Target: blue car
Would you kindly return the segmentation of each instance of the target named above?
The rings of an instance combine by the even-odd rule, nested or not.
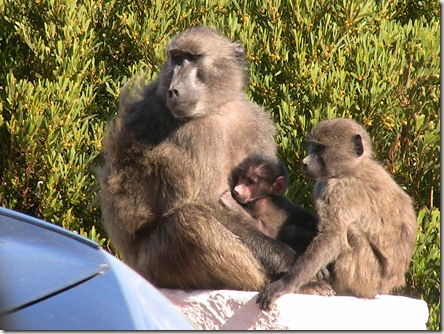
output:
[[[156,288],[127,266],[104,250],[95,242],[52,224],[0,207],[0,329],[7,330],[189,330],[194,329],[190,323]]]

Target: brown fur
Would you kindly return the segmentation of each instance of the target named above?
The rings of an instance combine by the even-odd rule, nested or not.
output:
[[[104,223],[111,240],[128,264],[158,287],[210,289],[219,288],[257,290],[287,270],[295,262],[295,253],[290,247],[266,237],[253,229],[239,223],[239,217],[222,207],[218,202],[220,194],[229,188],[228,181],[231,170],[249,154],[260,153],[275,155],[274,127],[268,115],[260,108],[246,99],[242,91],[245,81],[245,62],[242,48],[209,28],[193,28],[177,36],[167,48],[168,59],[155,83],[131,89],[128,84],[122,91],[118,116],[109,124],[104,140],[105,164],[98,172],[101,188],[101,197]]]
[[[416,238],[417,228],[416,218],[411,199],[373,157],[370,137],[360,125],[350,119],[332,119],[321,123],[316,127],[308,138],[309,144],[309,155],[303,160],[303,166],[306,173],[317,180],[315,191],[316,207],[320,219],[319,232],[304,254],[299,258],[290,272],[277,281],[268,285],[260,294],[258,298],[261,308],[268,309],[276,298],[304,284],[323,266],[332,263],[332,286],[338,294],[353,295],[358,297],[373,298],[377,294],[386,294],[405,284],[405,274],[408,270]]]

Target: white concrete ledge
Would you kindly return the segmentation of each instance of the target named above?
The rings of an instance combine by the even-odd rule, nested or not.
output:
[[[361,299],[353,297],[343,296],[327,297],[323,296],[296,294],[287,294],[278,299],[270,312],[261,311],[255,301],[258,292],[251,292],[228,290],[199,290],[188,292],[180,290],[160,289],[198,329],[213,330],[244,330],[251,329],[274,330],[414,330],[425,330],[428,319],[428,307],[424,301],[401,296],[381,295],[373,299]]]

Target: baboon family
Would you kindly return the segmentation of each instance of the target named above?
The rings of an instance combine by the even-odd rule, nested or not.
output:
[[[156,81],[147,85],[131,81],[122,88],[118,115],[108,125],[103,144],[105,161],[97,170],[104,223],[111,241],[126,262],[157,287],[185,289],[230,289],[259,291],[257,301],[261,309],[268,310],[279,296],[293,292],[325,295],[342,294],[368,298],[387,293],[404,284],[416,237],[416,217],[411,199],[373,157],[371,138],[358,123],[348,119],[334,119],[321,122],[307,137],[309,155],[303,160],[302,167],[307,176],[316,180],[314,192],[316,214],[294,204],[284,195],[288,181],[287,171],[278,158],[274,141],[275,127],[268,114],[245,97],[246,65],[243,48],[208,27],[195,27],[181,33],[166,47],[167,59]]]

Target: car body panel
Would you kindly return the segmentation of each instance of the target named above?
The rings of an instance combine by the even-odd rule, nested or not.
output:
[[[67,288],[73,286],[98,274],[109,270],[109,266],[104,263],[102,255],[94,247],[68,236],[64,233],[58,233],[51,229],[46,229],[19,219],[15,219],[8,216],[0,215],[0,281],[3,287],[15,287],[4,290],[3,302],[0,308],[0,312],[7,312],[16,309]]]
[[[99,330],[166,329],[170,330],[183,329],[194,329],[188,320],[152,285],[133,270],[100,247],[95,242],[55,225],[0,207],[0,329],[13,330]]]

